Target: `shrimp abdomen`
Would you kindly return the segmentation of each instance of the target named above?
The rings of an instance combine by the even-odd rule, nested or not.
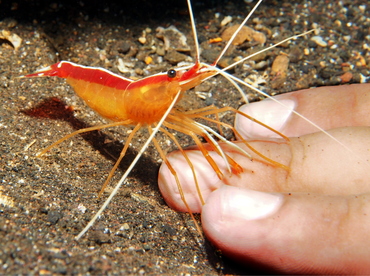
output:
[[[123,121],[128,119],[126,111],[122,103],[123,96],[129,84],[134,81],[108,71],[102,68],[88,67],[66,61],[62,61],[45,68],[35,73],[24,76],[27,77],[55,76],[66,79],[68,83],[72,86],[75,92],[94,110],[104,117],[114,121]]]

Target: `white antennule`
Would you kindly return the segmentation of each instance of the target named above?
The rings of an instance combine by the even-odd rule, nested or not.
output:
[[[190,0],[187,0],[189,13],[191,24],[193,35],[195,45],[196,57],[196,63],[199,63],[200,56],[199,45],[196,28],[195,26],[195,22],[194,17]]]
[[[163,123],[172,109],[176,103],[181,93],[179,91],[161,119],[153,130],[152,134],[151,134],[138,153],[135,158],[119,181],[118,183],[104,203],[97,213],[93,217],[82,231],[77,235],[75,239],[78,240],[90,229],[95,222],[100,216],[109,204],[120,188],[123,184],[129,174],[135,166],[138,161],[149,145],[161,127]]]

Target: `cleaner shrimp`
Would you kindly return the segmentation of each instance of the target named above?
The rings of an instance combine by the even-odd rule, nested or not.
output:
[[[177,173],[172,167],[154,135],[158,132],[162,132],[178,146],[188,165],[192,168],[194,184],[198,191],[199,202],[204,203],[201,192],[198,187],[197,178],[191,163],[176,137],[170,133],[169,129],[181,132],[190,136],[199,148],[220,179],[224,178],[222,172],[209,153],[209,149],[202,145],[200,137],[207,142],[212,151],[222,158],[229,173],[237,174],[243,171],[242,167],[223,151],[218,143],[222,142],[243,154],[248,158],[252,158],[251,154],[232,143],[222,136],[222,128],[231,130],[236,137],[242,141],[257,158],[259,162],[265,162],[281,168],[283,170],[288,170],[285,164],[281,164],[263,155],[248,144],[233,126],[220,120],[219,115],[225,112],[231,112],[249,119],[267,129],[274,132],[288,143],[289,139],[268,126],[254,119],[242,112],[230,107],[217,108],[213,106],[184,112],[176,109],[175,107],[185,91],[195,87],[202,82],[217,75],[225,77],[240,93],[242,98],[247,102],[248,100],[242,87],[247,87],[266,97],[273,99],[267,94],[247,83],[231,75],[226,71],[254,56],[292,40],[310,33],[309,31],[286,39],[240,60],[220,70],[217,65],[234,40],[240,30],[249,19],[262,0],[258,2],[225,46],[223,50],[213,63],[209,65],[200,61],[199,45],[190,0],[188,0],[189,12],[193,31],[196,50],[194,65],[177,68],[136,81],[114,74],[102,68],[88,67],[65,61],[59,62],[24,77],[33,77],[56,76],[66,79],[80,97],[93,109],[105,118],[110,119],[112,123],[87,128],[76,131],[66,136],[44,149],[39,155],[42,155],[62,142],[78,134],[111,127],[133,125],[134,127],[127,139],[124,148],[102,187],[99,193],[100,197],[126,153],[130,143],[140,128],[146,127],[150,135],[148,139],[98,212],[75,239],[80,239],[99,217],[123,184],[131,171],[150,143],[153,142],[159,153],[164,163],[168,166],[176,180],[178,189],[186,209],[193,218],[192,211],[183,194],[181,184],[177,177]],[[196,121],[200,119],[217,126],[218,131]],[[316,128],[323,131],[320,127],[310,122]],[[297,113],[295,114],[308,121],[304,117]],[[200,227],[196,224],[199,233],[201,233]]]

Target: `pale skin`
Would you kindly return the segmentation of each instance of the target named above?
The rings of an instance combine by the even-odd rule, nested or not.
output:
[[[191,209],[202,213],[202,226],[207,238],[226,255],[248,267],[255,266],[281,273],[350,274],[366,274],[370,272],[370,123],[370,84],[348,86],[326,87],[278,96],[288,105],[293,104],[296,111],[314,121],[341,142],[341,144],[296,117],[269,103],[242,111],[251,112],[259,119],[271,115],[269,122],[290,138],[289,144],[282,141],[266,142],[263,137],[270,134],[260,128],[251,127],[251,123],[240,121],[236,124],[239,130],[246,129],[250,140],[259,139],[251,144],[274,160],[289,166],[289,171],[260,162],[256,159],[252,161],[237,152],[229,153],[245,170],[240,176],[231,176],[225,171],[225,180],[219,180],[196,150],[191,149],[190,154],[195,167],[206,203],[202,207],[198,202],[196,193],[191,181],[192,177],[185,169],[186,165],[180,153],[170,154],[170,162],[180,172],[179,176]],[[175,188],[176,184],[167,169],[162,165],[159,181],[161,191],[167,191],[164,195],[166,202],[176,210],[185,211]],[[223,159],[215,158],[220,163],[220,169],[224,170]]]

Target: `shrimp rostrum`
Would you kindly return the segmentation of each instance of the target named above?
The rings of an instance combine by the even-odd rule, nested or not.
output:
[[[220,121],[218,115],[223,112],[233,112],[252,120],[275,132],[276,131],[241,112],[231,107],[218,108],[214,106],[210,106],[190,111],[182,111],[173,107],[181,98],[185,91],[195,87],[205,80],[216,75],[223,75],[244,95],[240,87],[237,83],[237,79],[226,73],[227,68],[222,70],[217,68],[218,61],[229,46],[233,38],[228,43],[221,54],[211,65],[200,62],[194,23],[192,23],[196,46],[196,55],[194,65],[170,70],[135,81],[121,76],[101,68],[88,67],[65,61],[61,61],[25,77],[33,77],[55,76],[66,79],[67,83],[71,85],[76,93],[94,110],[102,116],[109,119],[111,123],[78,130],[64,137],[43,150],[39,155],[43,154],[60,143],[78,134],[110,127],[121,126],[133,126],[133,130],[128,137],[118,159],[109,174],[99,193],[101,195],[112,177],[119,164],[124,157],[131,141],[140,128],[146,127],[151,135],[152,141],[177,182],[178,189],[185,207],[184,211],[188,211],[192,217],[192,212],[184,196],[177,174],[166,157],[165,153],[154,136],[156,131],[160,131],[170,138],[178,147],[192,171],[194,183],[197,189],[200,205],[205,203],[198,185],[197,177],[192,164],[186,153],[181,147],[179,142],[169,129],[181,132],[191,137],[219,178],[223,179],[224,175],[208,151],[213,151],[223,159],[229,174],[240,174],[244,169],[226,153],[222,149],[219,143],[222,142],[243,154],[248,158],[252,158],[250,154],[238,146],[230,142],[222,136],[222,128],[231,129],[235,137],[239,139],[264,162],[287,169],[284,165],[276,162],[263,155],[249,145],[232,125]],[[199,120],[211,123],[217,130],[199,122]],[[202,139],[208,143],[207,147],[202,144]],[[289,139],[278,133],[282,137],[287,140]],[[120,186],[125,179],[121,179]],[[192,22],[194,17],[190,14]]]

